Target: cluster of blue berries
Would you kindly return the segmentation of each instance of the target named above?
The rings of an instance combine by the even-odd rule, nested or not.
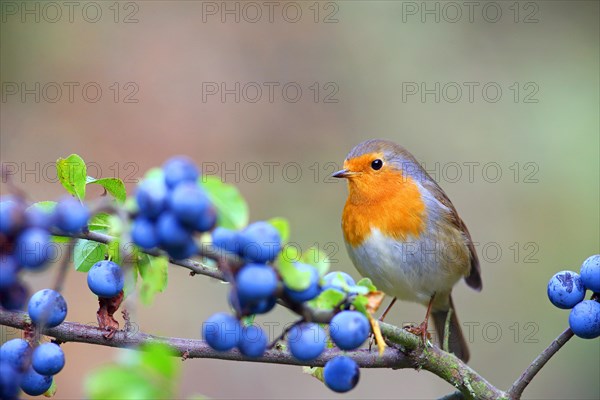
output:
[[[0,201],[0,305],[4,308],[10,310],[23,309],[28,297],[27,289],[19,278],[19,274],[22,270],[33,271],[41,271],[55,255],[51,240],[50,229],[54,228],[67,233],[76,233],[82,231],[87,225],[89,214],[87,207],[72,197],[67,197],[58,202],[52,211],[47,211],[37,206],[27,207],[23,199],[13,196],[3,196]]]
[[[547,290],[548,296],[553,305],[562,309],[571,309],[569,317],[569,324],[572,331],[579,337],[589,339],[600,337],[600,253],[590,257],[584,261],[578,275],[576,272],[567,270],[556,273],[549,281]],[[584,300],[587,289],[593,292],[591,300]]]
[[[207,232],[214,228],[217,218],[216,211],[208,196],[198,182],[200,174],[196,165],[187,157],[177,156],[166,161],[162,168],[162,175],[146,178],[139,186],[136,193],[136,199],[139,212],[134,221],[131,234],[133,241],[142,248],[147,249],[159,247],[166,251],[172,259],[182,259],[190,257],[195,254],[198,250],[193,238],[193,232]]]
[[[0,374],[2,381],[0,399],[14,399],[18,398],[19,389],[32,396],[37,396],[45,393],[52,386],[53,376],[63,369],[65,362],[65,357],[61,347],[54,343],[46,343],[40,344],[34,349],[28,341],[23,339],[12,339],[3,344],[0,348]],[[38,326],[53,327],[60,325],[67,316],[67,305],[62,295],[52,289],[44,289],[35,293],[28,302],[28,312],[32,323]]]
[[[217,249],[222,249],[238,255],[245,261],[245,265],[235,272],[234,283],[229,294],[229,301],[238,316],[268,313],[275,305],[279,297],[292,304],[300,304],[315,299],[323,290],[332,289],[351,294],[356,282],[348,275],[340,272],[333,272],[326,275],[321,279],[317,270],[313,266],[299,262],[292,263],[297,272],[309,275],[309,285],[301,290],[296,290],[283,282],[276,269],[271,265],[282,248],[281,239],[277,230],[269,222],[259,221],[251,224],[241,231],[218,228],[212,232],[212,244]],[[267,334],[257,325],[242,325],[237,317],[224,313],[217,313],[209,318],[203,325],[202,334],[209,346],[218,351],[228,351],[235,348],[248,357],[262,357],[269,346]],[[342,350],[353,350],[362,345],[370,333],[369,320],[359,311],[345,310],[334,316],[329,325],[329,335],[334,344]],[[287,331],[286,336],[289,349],[292,355],[300,361],[311,361],[320,356],[327,347],[327,336],[324,330],[318,323],[302,322],[294,325]],[[359,379],[359,367],[353,359],[345,356],[337,356],[326,363],[324,370],[324,381],[329,388],[337,392],[346,392],[355,387]]]
[[[38,206],[26,207],[25,201],[8,195],[0,200],[0,304],[4,309],[13,310],[22,309],[27,303],[27,310],[33,326],[50,328],[58,326],[65,320],[67,313],[67,303],[61,294],[51,289],[44,289],[37,292],[28,300],[27,290],[19,278],[20,271],[41,271],[54,256],[50,230],[54,229],[71,234],[82,232],[86,227],[90,216],[88,208],[72,197],[63,198],[50,212]],[[54,343],[45,343],[33,346],[25,339],[12,339],[0,346],[0,399],[17,399],[20,389],[32,397],[46,393],[52,384],[54,375],[64,369],[65,357],[61,347]],[[109,261],[100,261],[91,268],[87,277],[89,289],[99,297],[114,297],[122,291],[124,284],[123,273],[118,265]]]

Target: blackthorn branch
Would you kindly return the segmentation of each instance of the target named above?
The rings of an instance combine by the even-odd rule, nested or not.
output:
[[[362,349],[342,353],[353,358],[362,368],[425,369],[439,376],[453,385],[468,398],[489,399],[497,399],[506,398],[506,394],[493,386],[473,370],[453,355],[445,352],[435,346],[429,347],[425,350],[419,349],[419,338],[398,327],[382,323],[382,331],[387,340],[396,346],[387,347],[381,357],[378,352]],[[287,351],[276,349],[268,350],[261,358],[250,358],[244,356],[236,350],[225,352],[219,352],[212,349],[203,341],[189,339],[155,336],[140,332],[117,331],[111,339],[106,339],[104,330],[97,327],[65,321],[57,327],[43,329],[43,334],[50,336],[61,342],[75,342],[122,348],[135,348],[145,343],[156,342],[166,343],[176,351],[176,355],[181,357],[185,354],[187,358],[207,358],[237,361],[245,361],[317,367],[322,367],[329,360],[341,354],[340,350],[328,350],[314,360],[303,362],[296,359]],[[19,329],[27,329],[30,325],[30,321],[26,313],[1,310],[0,315],[0,324]]]
[[[538,356],[513,385],[508,392],[504,392],[492,385],[480,375],[453,355],[433,345],[421,350],[419,338],[403,329],[381,322],[381,331],[391,347],[386,348],[382,357],[377,357],[378,353],[363,349],[345,353],[353,358],[361,368],[386,368],[399,369],[408,368],[428,370],[456,387],[464,398],[493,399],[519,399],[524,390],[533,378],[546,363],[573,335],[569,328],[564,332],[543,352]],[[321,367],[330,359],[342,353],[338,350],[328,350],[315,360],[308,362],[297,361],[289,352],[274,348],[267,351],[263,357],[257,358],[244,357],[239,351],[218,352],[212,349],[203,341],[189,339],[160,337],[147,334],[118,331],[109,341],[105,337],[106,332],[96,327],[69,322],[65,322],[54,328],[44,328],[43,333],[61,342],[76,342],[124,348],[136,347],[147,342],[159,341],[167,344],[177,350],[177,355],[189,358],[211,358],[236,361],[245,361]],[[278,303],[298,314],[305,320],[320,323],[328,323],[334,316],[334,311],[316,310],[304,305],[290,304],[279,299]],[[192,259],[175,260],[169,259],[172,264],[189,269],[194,274],[202,275],[225,281],[225,276],[221,269],[214,268]],[[216,261],[220,266],[230,264],[238,266],[242,263],[239,257],[205,247],[200,247],[199,256]],[[0,312],[0,324],[19,329],[26,329],[31,326],[26,313],[3,311]],[[84,239],[106,244],[114,240],[112,236],[98,232],[86,232],[70,234],[54,230],[53,235]],[[160,250],[142,250],[151,256],[161,256]],[[458,398],[458,394],[451,394],[452,398]]]

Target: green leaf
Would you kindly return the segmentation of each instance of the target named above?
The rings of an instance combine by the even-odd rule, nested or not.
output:
[[[52,382],[50,388],[42,395],[45,397],[49,398],[54,396],[56,392],[57,388],[55,379],[52,379]]]
[[[366,315],[368,314],[367,308],[366,308],[368,304],[368,298],[363,295],[359,295],[354,298],[354,299],[352,303],[356,309],[356,310],[361,312]]]
[[[155,167],[148,170],[147,171],[144,176],[144,179],[163,179],[164,177],[164,171],[159,167]]]
[[[303,366],[303,373],[310,375],[322,382],[324,382],[323,369],[323,367],[311,367]]]
[[[123,292],[124,290],[124,298],[128,297],[130,293],[134,290],[137,284],[138,278],[138,268],[136,264],[132,264],[130,268],[126,268],[124,271],[125,275],[125,282]]]
[[[108,232],[110,226],[109,219],[110,215],[106,213],[100,213],[93,216],[88,223],[88,227],[90,231],[99,231]]]
[[[77,197],[81,201],[85,200],[86,178],[87,176],[85,163],[81,157],[75,154],[72,154],[65,159],[60,158],[56,161],[57,175],[61,183],[69,193]]]
[[[86,180],[86,185],[91,184],[96,184],[100,185],[120,203],[124,203],[127,195],[125,186],[122,180],[118,178],[106,178],[96,179],[92,177],[88,176]]]
[[[316,247],[311,247],[302,255],[301,260],[304,263],[311,265],[315,267],[319,273],[319,276],[323,276],[328,272],[330,264],[330,260],[327,256],[325,251]]]
[[[165,398],[153,386],[151,381],[145,375],[143,371],[135,370],[136,369],[117,366],[108,366],[95,371],[87,377],[85,384],[87,398],[94,400],[110,400],[133,399],[150,399]]]
[[[174,351],[168,345],[161,343],[151,343],[143,347],[144,351],[140,355],[140,362],[142,366],[163,377],[168,380],[170,380],[176,377],[179,371],[180,361],[174,356]]]
[[[121,362],[105,366],[95,371],[86,378],[85,385],[86,397],[92,400],[109,399],[165,399],[176,398],[176,383],[179,372],[180,361],[173,355],[173,351],[166,344],[158,343],[145,344],[134,354],[128,354]]]
[[[268,220],[267,222],[271,224],[272,226],[276,228],[280,235],[282,244],[287,243],[289,239],[290,233],[289,221],[287,219],[280,217],[276,217]]]
[[[106,245],[104,244],[84,239],[78,239],[74,249],[74,265],[76,270],[82,272],[88,272],[91,267],[97,262],[105,259],[105,256],[108,250]]]
[[[155,257],[144,254],[140,254],[137,265],[139,273],[143,281],[140,290],[140,298],[143,303],[147,305],[151,304],[156,293],[164,291],[168,282],[168,260],[165,256]]]
[[[218,220],[218,225],[225,228],[238,230],[246,226],[249,220],[249,212],[248,205],[235,186],[221,182],[218,178],[211,176],[201,176],[198,181],[206,191],[217,210]]]
[[[353,285],[355,286],[346,286],[346,291],[350,293],[354,293],[364,295],[368,294],[370,291],[367,287],[363,286]]]
[[[107,253],[109,257],[110,260],[118,264],[122,264],[122,260],[120,250],[120,241],[119,239],[115,239],[110,242],[107,247]]]
[[[28,208],[34,208],[34,207],[48,213],[52,213],[54,210],[57,204],[57,202],[53,201],[41,201],[39,202],[34,203]]]
[[[129,198],[128,196],[123,206],[124,210],[125,211],[130,214],[137,214],[139,210],[135,197],[130,196]]]
[[[366,278],[363,278],[357,282],[356,286],[360,286],[365,287],[367,288],[369,292],[373,292],[378,290],[377,289],[376,287],[372,282],[371,280],[372,279],[364,277]]]
[[[51,240],[55,243],[68,243],[71,239],[70,237],[62,236],[53,236],[55,235],[51,236]]]
[[[284,282],[285,286],[293,290],[297,291],[301,291],[307,289],[310,285],[311,277],[311,273],[308,271],[301,271],[296,268],[293,262],[289,261],[290,260],[281,253],[278,259],[278,270]]]
[[[241,319],[241,325],[245,327],[248,326],[253,325],[256,317],[255,313],[250,315],[244,316]]]
[[[339,290],[331,288],[324,290],[317,298],[310,301],[309,304],[312,307],[320,309],[328,310],[332,310],[342,302],[346,299],[346,295]]]

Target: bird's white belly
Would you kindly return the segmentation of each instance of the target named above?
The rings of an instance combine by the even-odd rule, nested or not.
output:
[[[389,295],[404,300],[427,304],[434,293],[442,294],[449,293],[456,282],[463,276],[459,273],[451,273],[457,268],[445,268],[443,264],[448,262],[433,239],[425,236],[402,243],[384,235],[377,229],[372,229],[371,234],[361,245],[354,248],[347,246],[350,257],[358,271],[364,276],[370,278],[378,289]]]

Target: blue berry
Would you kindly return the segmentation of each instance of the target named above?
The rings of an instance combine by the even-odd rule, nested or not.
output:
[[[27,394],[33,396],[38,396],[45,393],[51,386],[53,378],[52,376],[47,376],[38,374],[33,368],[29,368],[29,370],[25,373],[22,376],[20,385],[22,390]]]
[[[261,264],[248,264],[241,269],[237,275],[236,280],[239,298],[243,301],[250,302],[261,300],[270,297],[274,294],[277,287],[278,279],[274,269],[267,265]]]
[[[241,255],[245,258],[252,262],[264,263],[272,261],[276,258],[281,249],[281,238],[278,231],[269,223],[263,221],[259,221],[249,225],[241,232],[239,237],[241,249]]]
[[[0,362],[0,399],[12,400],[18,398],[19,388],[20,374],[13,366],[6,362],[2,359]]]
[[[276,304],[277,298],[273,296],[266,298],[261,299],[257,301],[249,302],[240,299],[236,292],[233,290],[231,290],[228,297],[230,305],[244,315],[260,314],[264,314],[268,312],[273,309]],[[237,296],[237,303],[235,300],[234,296]]]
[[[28,368],[31,358],[32,348],[26,340],[20,339],[11,339],[3,344],[0,348],[0,358],[2,362],[6,362],[18,371],[24,371]]]
[[[22,310],[27,302],[29,297],[27,289],[22,282],[17,281],[11,286],[0,291],[0,303],[2,307],[8,310]]]
[[[177,246],[165,247],[165,249],[169,255],[170,258],[177,260],[179,260],[191,257],[198,252],[198,248],[192,237],[190,235],[184,245]]]
[[[216,313],[203,323],[202,330],[203,338],[212,349],[219,351],[227,351],[237,346],[240,340],[241,332],[241,327],[238,320],[229,314],[221,313]]]
[[[310,265],[301,263],[295,263],[295,268],[302,272],[306,272],[310,273],[310,282],[308,287],[302,291],[298,291],[290,289],[286,287],[285,292],[290,300],[296,303],[301,303],[312,299],[318,296],[320,292],[319,281],[319,276],[318,272],[315,268]]]
[[[217,248],[222,249],[231,253],[240,254],[240,249],[239,232],[221,227],[217,227],[212,233],[212,244]]]
[[[194,229],[200,232],[207,232],[211,230],[216,226],[217,220],[217,212],[212,204],[205,209],[203,214],[197,220],[193,226]]]
[[[34,324],[43,324],[47,327],[54,327],[62,323],[66,317],[67,313],[67,306],[66,302],[61,294],[51,289],[43,289],[34,294],[29,301],[28,306],[28,312],[31,319]]]
[[[153,219],[159,216],[159,214],[167,207],[168,190],[162,179],[152,178],[143,181],[137,189],[136,195],[136,199],[140,214],[148,218]]]
[[[55,224],[62,231],[70,233],[76,233],[82,231],[87,224],[90,215],[87,207],[74,198],[68,197],[58,202],[55,209]]]
[[[210,200],[202,188],[195,182],[189,182],[178,185],[171,193],[169,199],[170,208],[179,220],[191,227],[194,228],[198,221],[200,219],[204,216],[207,210],[212,206]]]
[[[287,334],[289,348],[293,356],[300,361],[309,361],[315,359],[324,351],[326,343],[326,336],[324,331],[318,324],[312,323],[299,323],[292,327]]]
[[[6,254],[0,254],[0,291],[4,291],[13,285],[17,282],[17,275],[20,269],[20,267],[13,256]]]
[[[38,228],[30,228],[23,231],[18,237],[16,241],[15,252],[15,256],[18,263],[24,267],[30,269],[37,269],[43,266],[49,259],[50,243],[50,235],[46,230]]]
[[[324,382],[328,388],[336,392],[341,393],[347,392],[353,389],[358,383],[360,376],[360,370],[356,362],[348,356],[338,356],[328,361],[325,365],[323,373]]]
[[[33,206],[28,208],[25,212],[25,222],[26,226],[31,227],[35,227],[44,229],[49,230],[55,223],[55,216],[52,212],[45,210],[38,206]]]
[[[20,203],[15,198],[8,196],[4,196],[0,198],[0,233],[7,235],[13,234],[21,228],[23,220],[23,208]]]
[[[54,343],[45,343],[40,345],[33,351],[32,360],[32,367],[38,374],[49,376],[54,375],[61,371],[65,364],[65,357],[61,347]]]
[[[580,271],[582,280],[585,287],[595,293],[600,293],[600,254],[599,254],[588,257],[583,263]]]
[[[185,227],[184,227],[174,214],[169,212],[162,213],[157,222],[156,228],[160,244],[165,247],[170,248],[179,248],[188,244],[191,234],[191,232]]]
[[[352,350],[361,346],[365,341],[367,339],[370,332],[370,327],[368,319],[361,313],[357,311],[342,311],[333,317],[330,323],[330,335],[335,344],[342,350]]]
[[[262,356],[266,350],[268,339],[264,331],[260,327],[253,325],[243,327],[241,338],[238,347],[241,353],[247,356],[256,358]]]
[[[356,284],[353,278],[348,274],[344,272],[338,271],[334,271],[327,274],[323,277],[323,290],[330,289],[330,288],[337,289],[341,289],[343,292],[345,288],[355,286]]]
[[[133,223],[131,234],[132,239],[136,245],[144,249],[150,249],[158,246],[159,242],[157,234],[154,223],[149,219],[139,216],[141,217],[137,217]]]
[[[92,266],[88,272],[87,279],[88,286],[93,293],[100,297],[109,298],[115,297],[123,290],[124,284],[124,275],[122,270],[119,265],[111,261],[102,260],[96,263]]]
[[[569,317],[569,324],[572,331],[579,337],[587,339],[592,339],[600,336],[600,303],[594,300],[584,300],[575,306],[571,311]]]
[[[585,296],[585,288],[579,274],[572,271],[562,271],[555,274],[550,280],[548,284],[547,291],[548,296],[553,305],[559,308],[566,309],[573,308],[575,305],[583,300]]]
[[[199,172],[192,160],[184,156],[176,156],[166,161],[163,167],[166,185],[170,188],[174,188],[179,184],[185,182],[196,182],[199,176]]]

